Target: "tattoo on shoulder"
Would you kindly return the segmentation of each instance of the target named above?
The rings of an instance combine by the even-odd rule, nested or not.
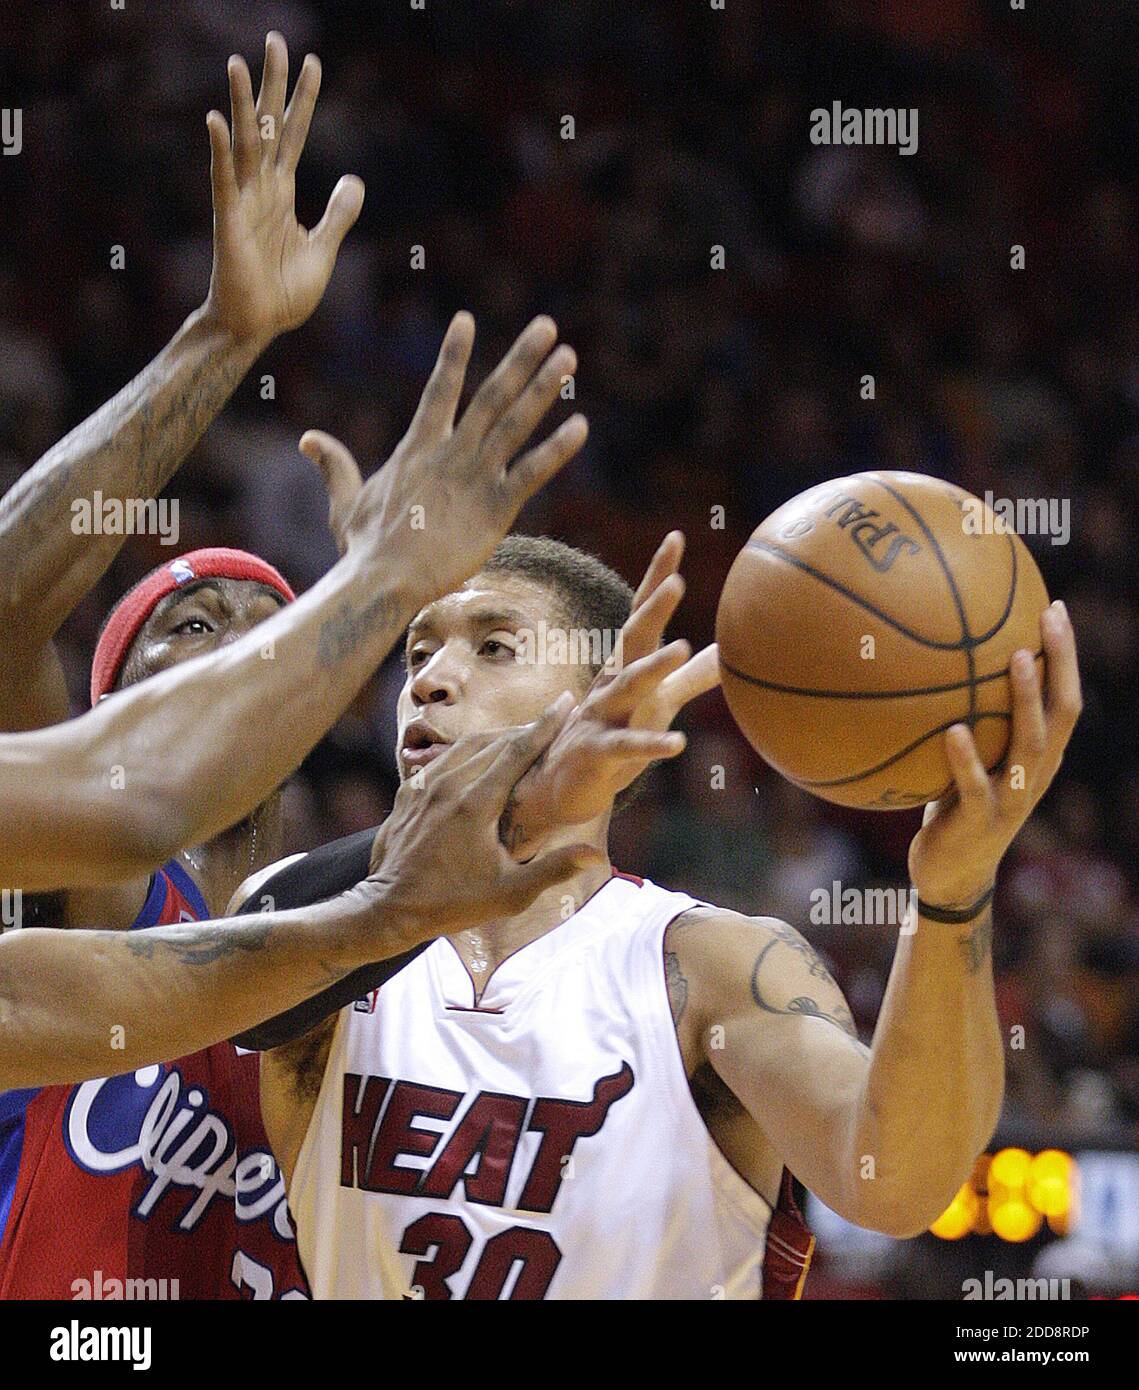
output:
[[[674,1024],[679,1024],[687,1003],[688,991],[688,981],[681,971],[677,953],[665,950],[664,956],[666,981],[671,1011]]]
[[[958,937],[958,944],[962,951],[970,974],[976,974],[990,957],[993,929],[993,918],[991,909],[986,909],[972,930]]]
[[[774,923],[770,926],[771,938],[758,954],[751,974],[751,993],[756,1006],[765,1012],[778,1015],[817,1017],[834,1025],[853,1039],[857,1040],[857,1027],[838,987],[813,946],[784,923]],[[787,957],[787,952],[793,952],[807,968],[810,975],[821,983],[810,994],[804,993],[783,1000],[770,982],[770,969],[764,981],[765,967]]]

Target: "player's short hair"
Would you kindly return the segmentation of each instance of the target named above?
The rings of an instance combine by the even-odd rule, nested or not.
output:
[[[613,634],[614,641],[630,615],[634,591],[618,574],[593,555],[552,538],[512,534],[503,539],[483,567],[483,571],[516,574],[550,589],[558,604],[560,621],[567,627]],[[591,678],[602,668],[603,659],[590,663]]]
[[[503,538],[483,568],[483,572],[516,574],[544,586],[552,593],[560,610],[557,616],[565,626],[618,634],[631,613],[634,591],[617,573],[591,554],[551,538],[513,534]],[[639,797],[650,767],[618,794],[614,803],[614,813],[618,814]],[[603,663],[599,661],[586,667],[591,681]]]

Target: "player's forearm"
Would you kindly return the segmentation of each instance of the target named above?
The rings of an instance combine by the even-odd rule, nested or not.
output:
[[[36,647],[51,638],[74,607],[105,572],[126,539],[125,526],[103,526],[103,503],[132,503],[157,496],[253,364],[264,343],[239,340],[201,308],[190,317],[166,347],[128,385],[45,454],[0,500],[0,610],[8,617],[5,631]]]
[[[975,1159],[989,1141],[999,1119],[1004,1087],[1004,1055],[995,1001],[991,959],[992,907],[972,922],[958,926],[919,919],[916,933],[901,936],[874,1036],[866,1086],[855,1129],[853,1161],[859,1173],[860,1207],[865,1224],[901,1235],[917,1234],[937,1218],[969,1175]]]
[[[269,1015],[291,1007],[363,963],[385,954],[386,930],[367,889],[360,889],[307,909],[126,933],[40,930],[11,931],[0,938],[0,1089],[67,1083],[123,1071],[192,1052],[251,1027]],[[390,946],[392,954],[407,947],[401,918],[391,915]]]

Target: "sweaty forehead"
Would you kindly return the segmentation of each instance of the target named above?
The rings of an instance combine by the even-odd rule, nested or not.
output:
[[[548,621],[559,605],[555,594],[546,585],[521,575],[498,571],[477,573],[458,589],[429,604],[413,619],[408,632],[409,638],[424,631],[435,631],[484,625],[497,619],[522,624]]]

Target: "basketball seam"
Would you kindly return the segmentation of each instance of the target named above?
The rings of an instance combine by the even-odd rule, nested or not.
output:
[[[963,641],[968,644],[971,640],[967,615],[961,594],[951,570],[933,533],[921,515],[906,497],[872,473],[859,475],[868,481],[881,487],[911,514],[923,532],[945,577],[961,623]],[[972,644],[964,647],[967,664],[969,692],[968,728],[973,730],[976,719],[976,662]]]
[[[832,780],[811,781],[790,777],[795,784],[806,789],[825,788],[847,785],[864,779],[884,770],[906,756],[931,738],[946,731],[955,724],[963,722],[959,719],[949,719],[942,724],[928,731],[913,742],[875,766],[852,775]],[[976,716],[976,722],[986,719],[1001,719],[1007,721],[1011,719],[1010,713],[999,711],[984,711]]]
[[[968,679],[950,684],[886,691],[851,691],[791,686],[767,680],[747,674],[720,657],[720,665],[727,672],[746,683],[776,692],[819,698],[850,699],[892,699],[948,693],[962,689],[969,683]],[[976,677],[976,685],[987,683],[1007,676],[1009,670],[1005,669]],[[1044,656],[1042,647],[1033,656],[1033,660],[1039,660]]]
[[[745,547],[763,550],[803,571],[847,598],[852,602],[878,618],[888,626],[919,645],[933,650],[950,651],[963,651],[970,645],[979,645],[971,638],[950,642],[939,642],[912,630],[837,580],[817,569],[813,565],[765,540],[752,537]]]

